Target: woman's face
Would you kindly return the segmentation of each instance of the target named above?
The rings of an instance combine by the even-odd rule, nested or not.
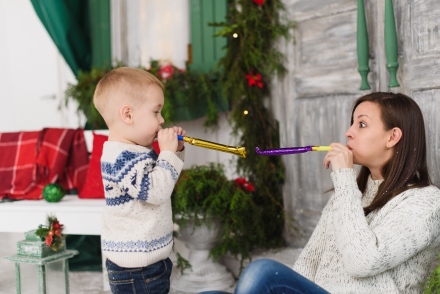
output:
[[[387,144],[393,130],[386,131],[381,116],[381,112],[379,106],[375,103],[366,101],[358,105],[355,110],[353,116],[353,123],[346,132],[347,142],[347,147],[353,152],[353,163],[365,166],[372,170],[381,170],[381,167],[391,158],[392,154],[391,150],[387,150]]]

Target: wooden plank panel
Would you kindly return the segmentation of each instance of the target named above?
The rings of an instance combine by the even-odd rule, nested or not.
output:
[[[317,97],[296,99],[291,108],[285,111],[289,113],[294,113],[294,115],[287,115],[284,122],[287,135],[287,141],[283,147],[314,145],[327,145],[333,142],[346,143],[345,132],[349,126],[352,106],[358,95],[333,95],[323,94]],[[286,177],[284,189],[285,207],[301,225],[307,236],[312,232],[320,216],[320,212],[328,201],[330,195],[323,193],[333,187],[330,177],[331,170],[326,170],[322,164],[325,152],[314,152],[314,153],[283,156],[283,161],[286,167]],[[295,236],[287,236],[292,238],[292,243],[301,246],[306,242],[308,237],[302,239]]]
[[[227,9],[227,1],[225,0],[215,0],[213,4],[214,4],[215,13],[214,14],[214,21],[217,22],[224,22],[226,21]],[[226,50],[225,48],[227,44],[227,39],[224,37],[215,37],[214,40],[214,57],[216,62],[226,54]],[[214,28],[214,33],[222,28],[218,28]]]
[[[357,8],[357,1],[349,0],[325,0],[327,1],[319,0],[291,0],[286,2],[286,8],[292,12],[292,16],[294,20],[299,21],[303,21],[303,20],[341,13],[343,11],[349,11]]]
[[[204,28],[202,35],[204,46],[204,50],[203,69],[206,73],[210,69],[213,64],[215,59],[214,52],[214,28],[208,25],[209,22],[213,22],[215,13],[213,1],[207,1],[203,1],[202,14],[202,24],[201,24]]]
[[[439,117],[440,109],[440,89],[432,89],[430,90],[413,91],[413,97],[420,107],[424,116],[426,132],[427,134],[427,149],[428,163],[431,179],[435,185],[440,186],[440,115]]]
[[[436,54],[440,53],[440,25],[439,21],[440,17],[440,5],[438,5],[438,0],[426,0],[424,1],[414,1],[411,5],[411,14],[413,33],[413,46],[418,55],[423,55],[436,53]]]
[[[421,58],[414,60],[405,65],[404,65],[406,69],[404,79],[407,84],[407,88],[414,89],[426,89],[440,86],[440,60],[439,56],[431,58]]]
[[[358,66],[356,48],[356,10],[339,14],[303,21],[298,25],[297,34],[297,38],[298,62],[296,72],[296,83],[298,88],[299,96],[304,96],[315,95],[323,92],[332,93],[358,93],[361,80],[357,70]]]
[[[190,28],[191,35],[192,53],[192,60],[191,69],[198,70],[204,59],[204,52],[202,35],[203,33],[203,29],[201,15],[201,10],[202,0],[190,0],[190,14],[191,12],[190,21],[191,21]]]

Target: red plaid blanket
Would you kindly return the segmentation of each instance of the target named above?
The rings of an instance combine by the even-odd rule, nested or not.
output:
[[[13,199],[42,199],[42,191],[45,186],[50,183],[58,183],[68,190],[76,188],[80,191],[85,181],[89,161],[87,147],[84,138],[84,134],[82,129],[70,129],[48,128],[40,131],[7,133],[0,133],[0,199],[7,197]]]

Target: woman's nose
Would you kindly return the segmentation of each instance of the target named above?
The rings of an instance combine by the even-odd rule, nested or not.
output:
[[[353,138],[352,126],[350,126],[347,130],[345,134],[346,137],[349,138]]]

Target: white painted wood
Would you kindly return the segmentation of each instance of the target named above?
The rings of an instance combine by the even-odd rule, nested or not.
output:
[[[81,120],[76,113],[73,102],[68,108],[64,108],[64,91],[69,83],[75,80],[70,69],[59,54],[53,42],[38,18],[29,0],[16,0],[14,1],[0,1],[0,38],[1,42],[0,51],[0,100],[2,112],[0,119],[0,132],[6,132],[28,130],[36,130],[46,127],[76,127],[81,124]]]
[[[33,229],[37,229],[39,224],[46,224],[47,216],[52,214],[56,216],[64,226],[63,233],[67,234],[90,235],[101,235],[101,216],[102,210],[105,205],[105,199],[81,199],[76,195],[67,195],[62,198],[60,202],[54,203],[47,202],[46,200],[24,200],[0,204],[0,232],[10,232],[23,233]]]
[[[142,66],[148,67],[151,59],[166,61],[171,62],[178,67],[184,69],[188,58],[187,51],[187,47],[190,42],[189,23],[189,0],[146,0],[130,1],[112,0],[111,4],[112,10],[111,18],[112,26],[112,54],[114,61],[121,61],[128,65],[133,67]]]

